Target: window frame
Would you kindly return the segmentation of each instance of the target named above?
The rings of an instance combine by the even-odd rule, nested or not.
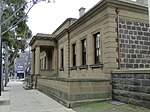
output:
[[[40,59],[40,69],[42,69],[42,59]]]
[[[72,46],[72,65],[73,67],[76,66],[76,43],[73,43]]]
[[[45,55],[44,59],[45,63],[44,61],[44,69],[47,69],[47,57]]]
[[[62,47],[60,50],[60,54],[61,58],[60,65],[61,68],[64,68],[64,49]]]
[[[86,65],[87,61],[86,57],[87,53],[86,51],[87,47],[87,42],[86,38],[85,38],[81,40],[81,48],[82,52],[81,50],[82,58],[82,66]]]
[[[93,34],[94,40],[94,64],[100,64],[101,62],[101,39],[100,32],[96,32],[98,33]]]

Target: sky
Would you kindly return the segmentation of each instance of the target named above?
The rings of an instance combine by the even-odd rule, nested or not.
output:
[[[32,31],[32,34],[35,35],[37,34],[35,33],[43,33],[50,34],[56,29],[68,18],[79,18],[79,9],[82,7],[86,8],[86,12],[101,0],[55,0],[54,4],[53,1],[54,0],[51,0],[51,3],[43,2],[45,1],[40,2],[34,6],[31,10],[28,15],[28,23],[27,23],[29,27]]]
[[[79,18],[79,9],[82,7],[86,8],[85,12],[86,12],[100,1],[101,0],[56,0],[53,2],[54,0],[51,0],[51,3],[48,3],[41,0],[43,2],[40,2],[34,6],[31,10],[28,15],[28,23],[27,23],[32,32],[33,35],[36,35],[38,33],[44,33],[49,34],[53,33],[53,31],[59,27],[67,18]]]

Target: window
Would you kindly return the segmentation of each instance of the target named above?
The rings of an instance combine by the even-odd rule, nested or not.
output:
[[[73,66],[76,66],[76,44],[72,44],[72,56]]]
[[[40,58],[40,69],[42,69],[42,62]]]
[[[99,32],[93,35],[94,37],[94,51],[95,57],[94,55],[95,60],[95,64],[99,64],[100,62],[100,54],[101,56],[100,47],[100,33]]]
[[[44,68],[47,69],[46,64],[47,60],[46,62],[46,58],[45,56]]]
[[[82,48],[82,65],[86,65],[86,39],[82,39],[84,40],[81,40]]]
[[[41,58],[40,61],[40,68],[43,69],[43,58]]]
[[[42,59],[42,70],[43,68],[43,57]]]
[[[60,65],[62,69],[64,66],[64,52],[62,48],[61,50],[61,65]]]

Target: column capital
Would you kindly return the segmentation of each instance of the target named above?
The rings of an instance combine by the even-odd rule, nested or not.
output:
[[[39,45],[38,44],[35,48],[35,50],[40,49],[41,46]]]

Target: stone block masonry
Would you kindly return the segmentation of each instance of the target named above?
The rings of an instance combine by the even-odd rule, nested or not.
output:
[[[149,68],[150,66],[150,33],[148,31],[149,24],[141,22],[135,21],[131,21],[123,19],[120,19],[119,26],[120,38],[120,42],[121,60],[121,68],[129,69],[130,68]]]
[[[112,98],[115,100],[124,101],[122,102],[130,103],[138,105],[145,107],[150,108],[150,70],[148,69],[140,70],[140,69],[138,70],[127,70],[113,71],[112,74]]]
[[[89,102],[95,102],[99,101],[110,100],[111,98],[111,89],[110,80],[101,79],[95,78],[97,79],[85,79],[87,78],[81,79],[69,79],[65,78],[47,77],[40,77],[40,75],[37,79],[37,89],[46,94],[52,98],[56,100],[67,107],[71,107],[83,104]]]

